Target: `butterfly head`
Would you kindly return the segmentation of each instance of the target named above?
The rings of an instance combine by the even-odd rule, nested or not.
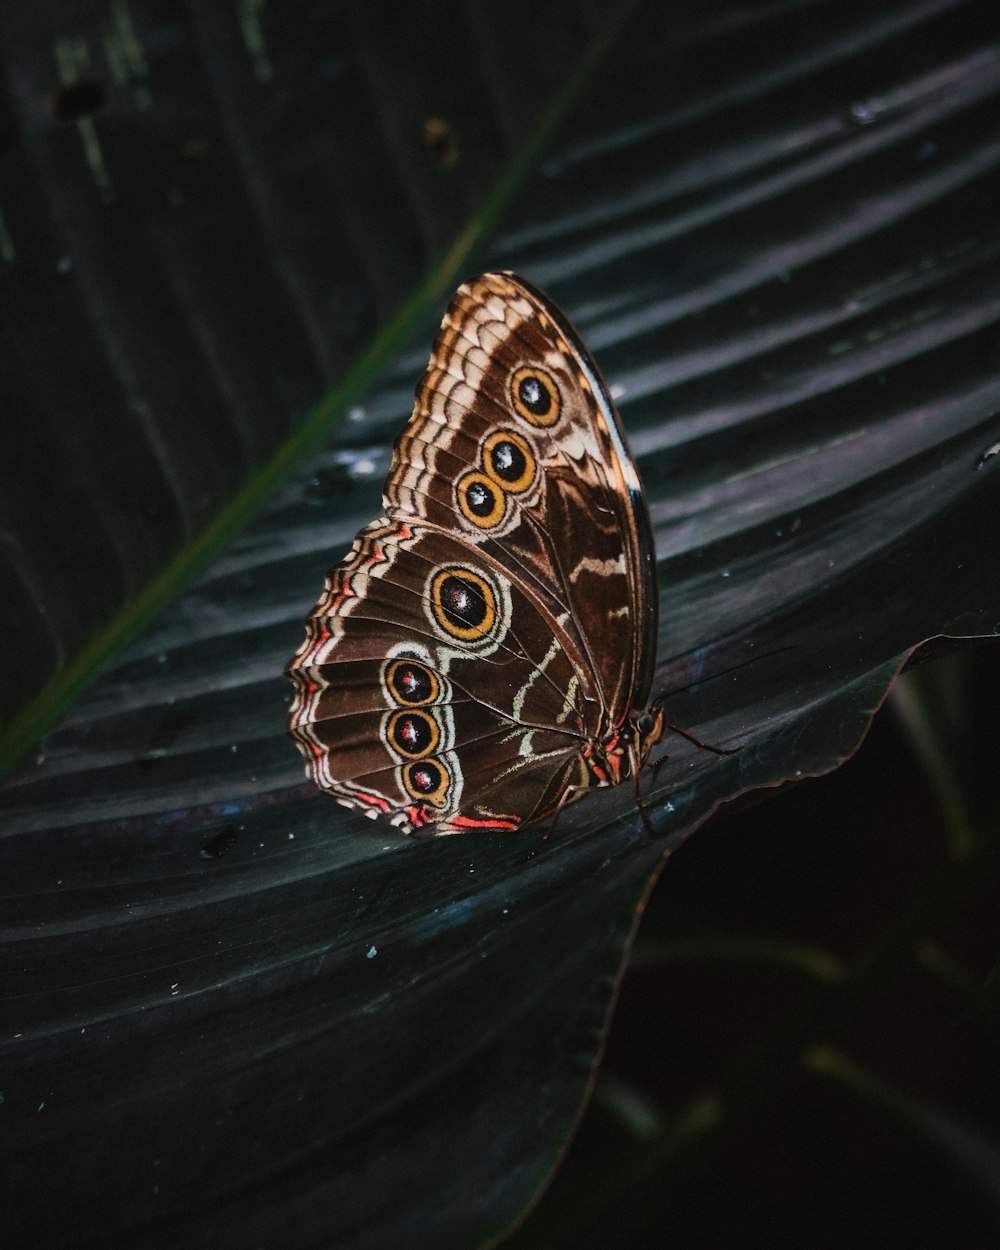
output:
[[[617,785],[631,776],[635,776],[646,763],[653,748],[665,731],[665,715],[662,707],[653,705],[636,716],[629,716],[621,726],[611,728],[602,738],[591,743],[585,755],[591,784],[599,786]]]
[[[639,767],[644,767],[653,748],[662,738],[666,730],[665,712],[662,705],[654,704],[629,721],[632,737],[634,753]]]

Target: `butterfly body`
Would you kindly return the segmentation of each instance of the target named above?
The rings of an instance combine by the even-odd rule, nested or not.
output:
[[[664,730],[662,712],[646,708],[655,657],[657,604],[652,536],[641,486],[617,415],[593,361],[575,332],[545,297],[512,274],[487,274],[459,288],[445,316],[410,420],[398,438],[384,492],[384,515],[360,532],[346,558],[329,573],[324,594],[307,620],[307,637],[287,670],[296,688],[288,725],[314,782],[347,805],[387,818],[408,834],[516,829],[601,786],[617,784],[638,771]]]

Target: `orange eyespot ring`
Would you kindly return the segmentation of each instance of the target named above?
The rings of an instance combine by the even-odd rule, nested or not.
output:
[[[528,441],[515,432],[500,430],[490,435],[484,442],[482,450],[482,462],[485,473],[504,490],[518,495],[531,487],[537,474],[537,464]]]
[[[484,577],[460,566],[449,566],[439,570],[432,576],[430,588],[430,603],[434,621],[446,633],[452,637],[467,642],[477,642],[489,637],[497,621],[497,602],[495,590]]]
[[[482,472],[473,471],[463,475],[456,487],[456,497],[459,509],[465,518],[480,529],[492,529],[503,520],[506,510],[506,500],[502,486]]]
[[[401,771],[402,783],[408,794],[414,799],[424,801],[438,807],[444,806],[451,786],[451,779],[447,768],[437,759],[427,758],[404,765]]]
[[[512,376],[510,384],[511,399],[517,413],[530,424],[537,427],[550,427],[558,420],[561,410],[561,399],[558,386],[549,374],[536,366],[521,366]]]
[[[403,657],[390,662],[385,674],[385,686],[390,699],[395,703],[411,707],[431,704],[439,699],[441,692],[441,684],[437,673],[418,661],[410,658]]]
[[[388,719],[385,732],[386,741],[392,750],[409,759],[419,759],[431,754],[437,749],[440,741],[440,729],[436,720],[428,712],[405,708],[392,713]]]

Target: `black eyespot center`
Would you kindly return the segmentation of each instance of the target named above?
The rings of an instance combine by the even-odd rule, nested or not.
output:
[[[404,765],[400,777],[401,784],[411,798],[425,801],[438,808],[447,806],[452,783],[451,774],[446,763],[433,755],[428,755],[422,758],[412,760]]]
[[[437,569],[430,577],[427,587],[426,609],[433,625],[451,638],[473,645],[487,642],[494,637],[501,624],[500,606],[507,602],[498,586],[482,573],[460,565],[449,565]]]
[[[522,376],[518,383],[518,395],[524,407],[537,416],[545,416],[551,408],[552,400],[549,392],[538,376],[529,373]]]
[[[506,482],[517,482],[524,476],[527,466],[527,459],[519,446],[509,439],[504,439],[494,444],[490,452],[490,460],[494,473],[502,480]]]
[[[436,743],[436,735],[433,722],[425,713],[402,713],[393,718],[390,730],[393,744],[401,753],[411,756],[418,756],[432,748]]]
[[[475,583],[457,574],[450,574],[441,582],[440,593],[442,610],[454,626],[467,629],[480,627],[487,616],[489,607],[481,591]]]
[[[399,660],[391,666],[388,677],[388,683],[391,694],[399,703],[409,705],[418,705],[430,702],[437,697],[438,687],[433,674],[422,663]]]
[[[489,486],[480,478],[473,478],[466,487],[466,501],[471,512],[477,517],[489,517],[496,511],[498,502],[495,494]]]
[[[437,780],[437,774],[433,766],[426,765],[421,768],[416,768],[411,771],[411,775],[416,787],[421,790],[429,790],[433,788]]]

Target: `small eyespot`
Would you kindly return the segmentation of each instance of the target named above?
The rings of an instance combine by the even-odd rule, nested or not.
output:
[[[502,521],[506,511],[506,502],[504,494],[497,484],[484,474],[479,472],[469,472],[460,479],[456,489],[456,495],[459,508],[466,519],[479,528],[488,529],[495,527]]]
[[[433,703],[439,698],[441,689],[439,679],[436,673],[419,662],[406,658],[401,658],[390,662],[385,677],[385,682],[391,699],[395,702],[411,706],[418,706]]]
[[[434,718],[428,712],[406,709],[391,714],[386,729],[386,737],[392,748],[405,757],[412,759],[417,759],[435,752],[440,739],[440,730]]]
[[[515,432],[502,430],[494,433],[485,440],[482,455],[484,469],[489,476],[506,490],[516,494],[527,490],[534,482],[537,471],[537,465],[528,441]]]
[[[560,395],[556,382],[545,372],[536,366],[523,366],[512,375],[510,387],[511,399],[518,414],[533,426],[549,427],[558,420],[561,409]]]
[[[447,770],[439,761],[432,759],[426,759],[406,765],[402,771],[403,784],[412,798],[429,802],[436,806],[444,806],[450,786],[450,778]]]

